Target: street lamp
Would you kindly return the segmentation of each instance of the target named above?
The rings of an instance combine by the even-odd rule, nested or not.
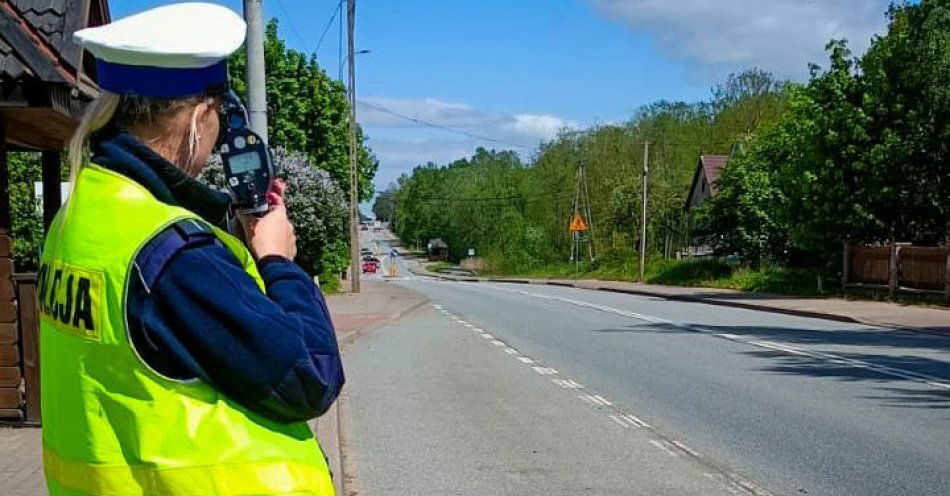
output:
[[[368,49],[365,49],[354,52],[354,56],[357,55],[370,54],[372,50]],[[338,72],[342,72],[342,70],[347,61],[347,59],[345,58],[341,60],[338,68]]]

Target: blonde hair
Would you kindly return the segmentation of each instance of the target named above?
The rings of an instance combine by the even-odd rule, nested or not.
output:
[[[79,172],[89,159],[88,148],[89,140],[94,133],[110,125],[125,129],[137,126],[149,126],[162,125],[161,121],[178,110],[203,102],[210,103],[213,99],[206,95],[172,99],[162,99],[124,95],[103,91],[96,99],[89,104],[68,144],[68,160],[70,167],[70,180],[74,186]],[[188,164],[178,164],[188,167],[195,154],[200,137],[197,128],[198,107],[192,113],[188,135],[189,143]]]

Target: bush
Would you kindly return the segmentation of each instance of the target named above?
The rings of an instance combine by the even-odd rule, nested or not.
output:
[[[348,267],[347,228],[347,205],[344,194],[337,183],[328,173],[309,164],[303,154],[276,148],[274,152],[274,161],[280,176],[287,184],[286,201],[288,212],[296,230],[298,251],[296,262],[312,275],[319,275],[322,280],[331,280]],[[214,155],[210,163],[203,171],[199,179],[220,190],[224,190],[223,165],[219,155]]]

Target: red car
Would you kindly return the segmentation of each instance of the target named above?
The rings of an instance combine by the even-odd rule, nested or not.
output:
[[[375,262],[367,261],[362,264],[362,272],[365,273],[375,273],[377,272],[378,264]]]

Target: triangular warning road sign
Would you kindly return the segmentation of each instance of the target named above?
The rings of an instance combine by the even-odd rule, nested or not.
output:
[[[584,232],[588,230],[588,226],[587,225],[582,217],[579,212],[575,212],[570,224],[569,229],[570,232]]]

